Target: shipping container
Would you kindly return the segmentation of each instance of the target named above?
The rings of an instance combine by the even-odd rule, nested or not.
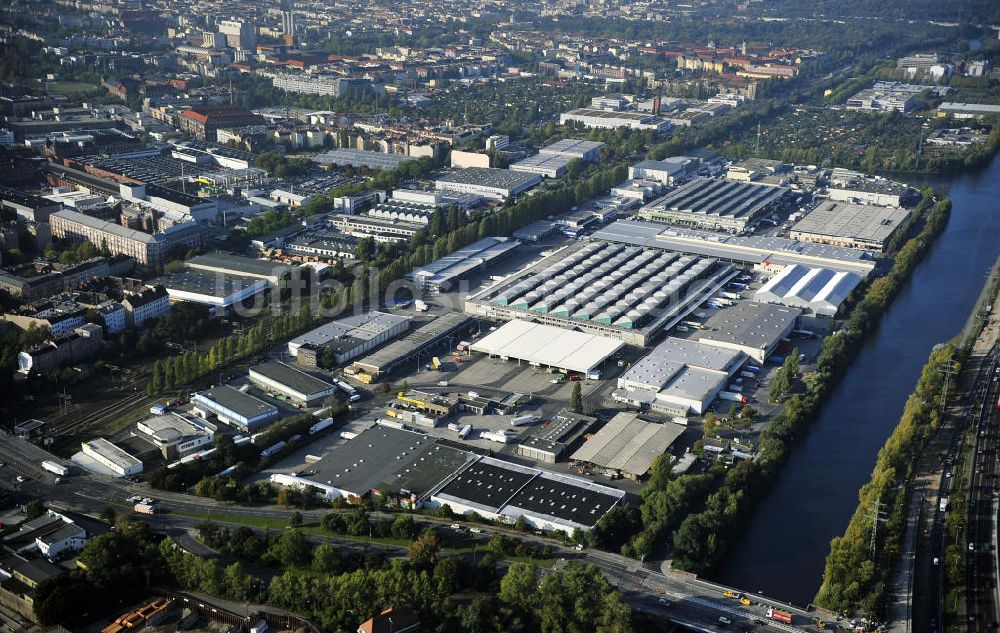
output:
[[[738,300],[742,298],[740,293],[736,292],[724,291],[721,293],[722,297],[733,300]]]
[[[778,364],[779,365],[784,363],[786,357],[779,355],[773,355],[768,358],[768,361],[774,364]]]
[[[459,432],[460,438],[465,439],[468,437],[472,430],[472,426],[467,423]]]
[[[441,366],[441,362],[439,358],[435,356],[435,357],[432,358],[431,363],[434,369],[437,370],[441,370],[442,364]]]
[[[761,370],[761,367],[753,365],[746,365],[745,370],[751,373],[755,374],[759,374]]]
[[[740,372],[740,376],[744,378],[756,378],[757,374],[756,373],[744,370]]]
[[[534,415],[523,415],[521,416],[513,417],[511,421],[511,426],[518,426],[533,423],[538,417]]]

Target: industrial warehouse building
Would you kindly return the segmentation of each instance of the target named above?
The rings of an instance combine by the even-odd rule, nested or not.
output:
[[[338,148],[314,156],[311,160],[321,165],[364,167],[374,170],[380,170],[391,171],[396,169],[404,162],[416,160],[415,157],[399,154],[391,154],[374,151],[362,150],[347,148]]]
[[[795,264],[852,272],[865,278],[875,267],[875,259],[869,251],[823,244],[803,242],[780,237],[727,235],[706,231],[663,226],[654,223],[619,220],[593,234],[593,238],[618,243],[673,251],[714,258],[770,273],[779,271],[784,266]]]
[[[545,177],[554,178],[560,177],[566,173],[567,167],[572,160],[595,161],[599,159],[600,149],[605,143],[592,141],[572,139],[563,139],[540,149],[537,155],[531,156],[510,165],[510,170],[538,174]]]
[[[668,131],[673,125],[666,119],[653,114],[630,111],[612,111],[587,108],[581,108],[560,114],[560,124],[565,124],[569,122],[578,122],[590,128],[615,129],[623,127],[634,129],[648,129],[660,132]]]
[[[380,423],[335,446],[309,466],[310,476],[299,476],[281,473],[271,474],[272,483],[292,487],[314,486],[326,500],[364,498],[375,493],[407,508],[438,507],[447,504],[458,514],[473,514],[513,524],[521,517],[534,528],[559,530],[571,534],[576,529],[589,530],[610,510],[623,500],[625,492],[583,479],[519,465],[480,455],[429,435]]]
[[[759,362],[764,362],[782,340],[790,335],[802,313],[800,309],[758,303],[740,302],[734,306],[718,312],[709,318],[697,335],[699,342],[725,349],[740,351]]]
[[[573,158],[568,156],[553,154],[542,154],[540,153],[510,164],[509,169],[512,171],[536,174],[549,178],[558,178],[564,175],[567,171],[567,166]]]
[[[515,319],[505,324],[470,346],[472,351],[499,357],[504,360],[513,359],[525,361],[534,366],[551,367],[581,373],[586,375],[597,371],[604,362],[625,345],[621,340],[574,331],[554,326]]]
[[[618,378],[617,389],[612,393],[615,400],[631,405],[679,415],[701,414],[706,411],[730,378],[746,360],[747,356],[741,351],[716,347],[690,340],[669,337],[655,347],[645,356]]]
[[[413,282],[417,287],[433,293],[447,290],[456,282],[474,272],[482,270],[493,263],[512,253],[521,242],[504,237],[486,237],[436,260],[407,274],[406,278]]]
[[[562,139],[540,149],[538,154],[545,155],[556,155],[579,159],[585,161],[595,161],[599,159],[600,153],[600,148],[604,146],[604,143],[595,141],[572,139]]]
[[[910,216],[911,211],[904,208],[898,208],[824,201],[793,226],[789,234],[790,238],[808,242],[813,242],[853,248],[864,248],[883,251],[888,243]]]
[[[81,451],[88,458],[96,462],[112,473],[118,476],[127,476],[140,473],[143,469],[143,462],[104,438],[96,438],[81,443]]]
[[[791,265],[785,267],[755,292],[752,298],[753,302],[776,304],[799,308],[820,316],[833,317],[854,288],[862,281],[857,274],[845,271],[835,271],[824,268],[810,268],[798,265]]]
[[[185,269],[155,280],[152,283],[164,286],[172,302],[181,301],[201,304],[216,308],[216,316],[220,316],[229,308],[268,290],[269,284],[267,279],[239,275],[223,274],[196,269]]]
[[[476,459],[474,454],[438,443],[433,436],[384,424],[378,424],[362,432],[352,439],[337,445],[309,466],[313,474],[306,477],[278,474],[271,476],[273,482],[288,486],[315,486],[328,501],[337,498],[365,498],[374,492],[387,496],[395,496],[405,505],[416,506],[419,499],[469,461]]]
[[[601,241],[575,243],[472,296],[466,303],[466,312],[481,317],[504,320],[521,319],[618,339],[642,347],[652,335],[677,323],[738,273],[733,266],[712,259]]]
[[[438,344],[463,330],[472,319],[463,313],[449,312],[426,323],[406,336],[355,362],[349,369],[360,381],[368,383],[392,371],[404,362],[415,359],[419,362],[420,357]]]
[[[782,187],[745,183],[723,179],[697,177],[673,191],[647,205],[638,211],[638,216],[649,221],[739,232],[755,221],[773,212],[789,189]]]
[[[502,200],[519,194],[541,183],[541,177],[536,174],[521,173],[504,169],[471,167],[458,170],[441,177],[434,183],[437,190],[448,190],[474,194],[497,200]]]
[[[212,273],[262,279],[268,281],[271,286],[277,288],[290,278],[295,270],[295,266],[221,252],[211,252],[194,257],[184,263],[186,268],[200,270]]]
[[[555,463],[579,441],[596,423],[596,418],[575,413],[564,409],[547,423],[531,427],[519,438],[519,443],[515,450],[516,454],[526,458],[545,463]]]
[[[574,463],[600,469],[609,476],[621,476],[637,481],[645,478],[656,458],[664,453],[684,433],[685,427],[669,422],[660,424],[642,420],[636,413],[622,412],[617,414],[603,427],[589,438],[585,444],[570,457]]]
[[[317,355],[327,348],[332,348],[337,365],[345,363],[405,333],[410,325],[410,317],[373,311],[334,320],[289,341],[288,350],[290,355],[297,358],[298,363],[306,367],[314,368],[318,366]]]
[[[264,423],[280,416],[279,410],[274,406],[242,391],[226,385],[222,385],[196,394],[192,400],[193,411],[205,420],[214,415],[222,422],[235,426],[244,431],[252,429]]]
[[[288,399],[297,406],[314,406],[320,404],[323,399],[336,393],[336,387],[332,384],[301,371],[287,364],[275,361],[269,361],[249,368],[249,378],[251,382],[263,390]]]
[[[559,530],[571,535],[576,528],[587,532],[610,510],[621,502],[625,495],[623,491],[579,478],[519,465],[488,457],[482,457],[464,468],[431,495],[426,505],[433,508],[448,504],[454,512],[461,514],[475,514],[490,519],[513,523],[521,518],[532,527],[545,530]]]

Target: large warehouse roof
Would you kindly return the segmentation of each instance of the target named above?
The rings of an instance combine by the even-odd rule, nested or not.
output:
[[[421,286],[432,286],[444,289],[450,284],[473,271],[509,253],[521,243],[506,237],[487,237],[455,251],[411,272],[408,277]]]
[[[514,358],[547,366],[585,373],[595,368],[624,345],[622,341],[606,337],[568,330],[552,326],[513,319],[471,346],[471,350],[507,358]]]
[[[811,310],[817,314],[829,316],[835,315],[840,305],[861,281],[860,277],[853,273],[843,271],[839,272],[823,268],[809,268],[797,265],[786,266],[786,267],[761,287],[753,296],[753,301],[760,303],[774,303]]]
[[[648,205],[640,213],[650,212],[654,218],[657,211],[668,211],[706,218],[752,218],[764,207],[780,199],[788,190],[788,188],[739,182],[723,179],[712,179],[697,177]]]
[[[824,244],[803,242],[786,238],[770,236],[735,236],[697,230],[663,226],[654,223],[620,220],[593,234],[593,238],[617,243],[650,247],[713,257],[748,265],[759,265],[767,261],[773,264],[800,264],[810,266],[820,266],[837,270],[847,270],[866,276],[876,265],[871,253],[856,249]]]
[[[375,311],[352,315],[326,323],[312,330],[293,339],[289,343],[289,352],[295,356],[299,347],[306,345],[321,347],[336,341],[340,342],[344,346],[374,339],[410,320],[409,316],[397,315]]]
[[[698,332],[698,340],[710,344],[720,342],[755,349],[767,349],[785,334],[802,313],[798,309],[743,302],[712,315],[704,324],[704,328]]]
[[[802,234],[834,239],[842,238],[877,246],[883,245],[909,216],[911,211],[904,208],[898,208],[846,203],[831,201],[824,201],[791,228],[791,235]]]
[[[404,337],[356,361],[355,365],[366,371],[379,374],[392,371],[398,364],[413,357],[418,353],[437,343],[443,337],[465,326],[471,319],[463,313],[450,312],[440,316],[412,331]]]
[[[636,476],[642,476],[648,471],[656,457],[664,453],[667,449],[684,431],[684,426],[672,423],[657,424],[640,419],[636,413],[622,412],[615,416],[572,455],[571,460],[591,463],[604,468],[623,471]]]
[[[681,319],[736,273],[732,266],[710,259],[601,241],[573,245],[523,270],[518,274],[476,295],[467,305],[467,311],[486,316],[494,314],[502,318],[523,318],[603,334],[630,339],[650,334]]]
[[[333,385],[279,361],[268,361],[250,368],[251,377],[255,374],[271,380],[284,386],[291,390],[303,395],[308,396],[329,390]]]
[[[194,395],[196,399],[213,403],[246,418],[252,418],[260,414],[277,413],[277,408],[266,402],[239,390],[227,385],[221,385]]]

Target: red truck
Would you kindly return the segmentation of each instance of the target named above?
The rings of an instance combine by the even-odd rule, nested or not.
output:
[[[793,617],[791,613],[768,607],[767,612],[767,616],[772,619],[778,621],[788,624],[792,624],[793,620]]]

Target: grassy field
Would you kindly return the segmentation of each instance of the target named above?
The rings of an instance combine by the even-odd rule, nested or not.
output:
[[[62,97],[70,94],[94,91],[99,90],[99,86],[91,83],[79,82],[74,82],[55,81],[47,83],[46,88],[49,95],[55,97]]]

